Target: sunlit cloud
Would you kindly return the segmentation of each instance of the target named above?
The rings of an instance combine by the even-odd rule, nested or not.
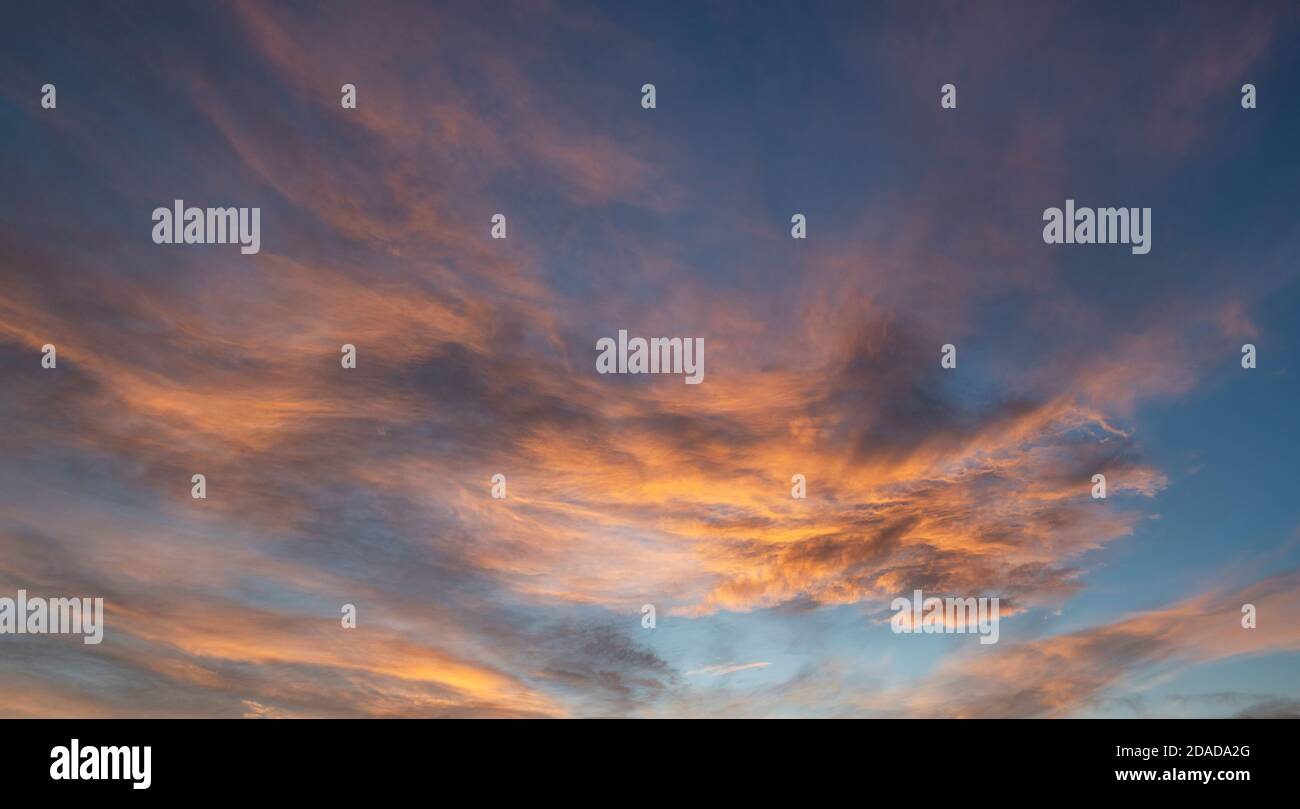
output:
[[[925,16],[898,9],[862,48],[852,24],[824,35],[830,87],[800,80],[796,96],[752,53],[754,75],[716,75],[608,10],[524,5],[506,20],[486,10],[381,5],[359,16],[343,5],[305,16],[287,8],[244,3],[208,11],[203,33],[167,13],[147,31],[127,12],[100,10],[54,34],[53,54],[114,34],[159,48],[89,46],[57,116],[42,116],[18,84],[0,89],[23,154],[4,193],[15,213],[0,226],[0,413],[9,425],[0,456],[0,589],[102,594],[110,626],[101,648],[24,637],[0,662],[0,714],[12,716],[402,716],[823,715],[1068,716],[1142,687],[1151,671],[1294,651],[1297,583],[1282,558],[1237,591],[1196,589],[1160,610],[1127,593],[1090,629],[1038,635],[1023,629],[1033,616],[1068,613],[1164,512],[1183,457],[1152,440],[1159,407],[1192,406],[1222,382],[1243,341],[1268,338],[1269,298],[1295,280],[1294,233],[1262,235],[1270,259],[1241,274],[1222,245],[1157,205],[1155,249],[1196,252],[1197,262],[1128,267],[1096,252],[1082,268],[1042,248],[1037,213],[1064,196],[1077,143],[1108,136],[1109,89],[1132,75],[1167,89],[1135,125],[1115,131],[1137,194],[1200,161],[1228,138],[1202,112],[1249,70],[1270,67],[1284,21],[1272,12],[1201,11],[1186,30],[1161,27],[1112,65],[1083,46],[1097,32],[1060,10],[951,9],[956,22],[936,37]],[[925,675],[898,686],[909,653],[894,645],[867,671],[858,655],[882,633],[890,599],[914,591],[1001,598],[1010,633],[990,649],[946,651]],[[263,206],[261,253],[149,244],[148,210],[180,197],[200,203]],[[707,381],[597,375],[595,341],[618,331],[699,335],[707,347]],[[1061,48],[1090,79],[1041,101],[1024,68]],[[963,76],[963,130],[934,125],[938,68]],[[1252,632],[1235,623],[1236,599],[1255,599],[1268,621]],[[642,111],[635,90],[652,77],[662,84],[662,107]],[[30,84],[49,64],[24,51],[15,75]],[[789,239],[789,213],[810,210],[810,239]],[[1015,105],[968,77],[1002,76]],[[794,64],[783,44],[758,43],[771,64]],[[1280,687],[1259,710],[1284,713],[1293,694]],[[489,238],[490,215],[509,215],[509,239]],[[357,110],[339,108],[341,83],[359,85]],[[939,366],[941,345],[957,345],[957,373]],[[57,372],[38,365],[47,343],[58,345]],[[358,628],[340,626],[342,604],[358,605]],[[342,345],[357,346],[357,368],[340,367]],[[207,478],[207,499],[190,498],[194,473]],[[661,616],[654,631],[639,623],[648,602]],[[1095,473],[1107,476],[1107,499],[1090,495]],[[489,495],[495,474],[509,481],[506,499]],[[791,497],[792,475],[805,476],[807,498]]]

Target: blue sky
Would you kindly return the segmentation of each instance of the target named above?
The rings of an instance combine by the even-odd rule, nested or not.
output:
[[[0,592],[105,597],[105,641],[0,634],[0,714],[28,716],[1294,716],[1300,697],[1296,383],[1300,166],[1294,158],[1300,90],[1295,3],[1223,4],[582,4],[348,4],[118,7],[52,3],[5,9],[0,91],[5,177],[0,214]],[[263,249],[151,243],[151,211],[179,199],[190,205],[260,207]],[[890,601],[913,592],[1002,599],[1000,640],[891,632]],[[1066,202],[1152,209],[1152,250],[1043,243],[1043,211]],[[703,339],[706,381],[598,374],[596,342],[626,329],[634,335]],[[489,238],[495,213],[508,216],[508,239]],[[207,476],[207,499],[190,497],[192,474]],[[1258,628],[1241,627],[1242,604],[1257,605]],[[940,107],[940,86],[957,86],[957,108]],[[807,216],[807,239],[790,238],[794,213]],[[1258,368],[1239,365],[1246,342],[1258,346]],[[942,345],[956,345],[957,368],[940,368]],[[342,84],[357,86],[356,109],[339,104]],[[1089,496],[1097,472],[1107,475],[1108,498]],[[793,474],[807,477],[808,498],[791,498]],[[41,107],[43,84],[57,85],[57,107]],[[1240,105],[1245,82],[1257,86],[1257,108]],[[357,347],[357,368],[341,367],[342,345]],[[493,475],[507,476],[508,497],[491,497]],[[40,366],[44,345],[57,346],[57,368]],[[357,607],[357,627],[341,626],[342,605]],[[641,106],[643,84],[656,85],[656,108]]]

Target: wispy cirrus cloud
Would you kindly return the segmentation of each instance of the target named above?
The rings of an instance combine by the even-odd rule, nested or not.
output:
[[[869,629],[891,597],[914,590],[1002,596],[1008,616],[1061,607],[1084,592],[1094,561],[1154,519],[1172,474],[1147,454],[1143,408],[1191,398],[1259,327],[1258,304],[1295,274],[1284,262],[1239,283],[1210,244],[1194,285],[1172,286],[1167,266],[1112,298],[1037,241],[1037,212],[1065,195],[1079,116],[1096,116],[1104,99],[1089,92],[1080,110],[1054,101],[1007,116],[961,110],[982,137],[917,123],[938,92],[926,70],[899,115],[907,133],[862,143],[842,102],[815,111],[851,154],[891,146],[908,176],[830,176],[790,144],[824,137],[737,75],[725,86],[749,105],[715,101],[707,65],[665,60],[661,44],[607,12],[524,6],[508,21],[483,11],[384,6],[359,18],[341,5],[306,18],[290,9],[239,4],[202,31],[165,14],[154,37],[129,10],[102,10],[61,35],[74,45],[99,26],[153,47],[87,51],[108,73],[80,72],[56,118],[28,110],[30,91],[5,88],[32,165],[16,167],[8,194],[36,199],[0,228],[0,412],[14,426],[0,457],[0,584],[105,594],[112,630],[98,651],[28,640],[0,669],[0,712],[25,715],[398,716],[854,713],[884,708],[847,698],[847,682],[885,691],[885,674],[852,669],[853,634],[836,635],[792,676],[766,648],[692,657],[638,626],[644,602],[709,639],[736,615],[778,626],[814,612],[856,608]],[[1211,599],[949,662],[900,701],[909,711],[939,715],[1061,715],[1079,709],[1158,664],[1293,649],[1289,636],[1211,631],[1226,604]],[[1015,75],[1075,18],[1036,10],[1015,31],[981,14],[939,37],[907,15],[885,31],[928,44],[968,74],[988,64]],[[177,199],[264,206],[264,252],[251,261],[211,248],[161,248],[146,243],[149,209]],[[592,371],[595,340],[622,327],[643,334],[703,334],[708,383],[600,377]],[[1273,52],[1254,14],[1229,39],[1213,81],[1179,84],[1138,130],[1164,131]],[[1102,74],[1185,76],[1188,58],[1134,53]],[[695,682],[763,666],[763,681],[744,693],[696,693]],[[658,69],[681,79],[652,114],[635,103],[641,80]],[[75,241],[45,238],[46,201],[79,220]],[[812,239],[793,244],[786,210],[815,204]],[[1277,577],[1260,594],[1271,610],[1290,611],[1295,581]],[[1217,138],[1208,127],[1160,162],[1164,172]],[[884,39],[868,62],[911,66],[915,54]],[[955,671],[984,683],[964,702],[944,696]],[[938,367],[942,344],[959,345],[961,375]],[[511,238],[489,240],[488,216],[508,212]],[[864,76],[862,61],[828,46],[838,70]],[[44,343],[58,344],[57,374],[33,361]],[[341,83],[359,84],[359,109],[339,109]],[[360,605],[358,629],[339,628],[340,604]],[[1110,499],[1091,499],[1090,476],[1107,474]],[[191,474],[207,475],[209,499],[189,498]],[[358,346],[358,368],[339,369],[341,344]],[[507,500],[487,496],[494,473],[509,477]],[[790,498],[793,474],[807,476],[809,498]],[[1088,269],[1105,281],[1118,271],[1109,256]]]
[[[1041,717],[1068,716],[1098,700],[1116,685],[1132,686],[1162,668],[1179,668],[1235,656],[1300,650],[1300,635],[1290,618],[1300,613],[1296,572],[1266,578],[1240,590],[1208,592],[1168,607],[1136,614],[1110,624],[1013,646],[996,655],[952,658],[935,676],[906,697],[908,714],[967,717]],[[1262,614],[1283,620],[1251,629],[1243,628],[1241,606],[1250,603]]]

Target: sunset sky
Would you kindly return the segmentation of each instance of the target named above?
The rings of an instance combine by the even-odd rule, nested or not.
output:
[[[0,593],[105,598],[104,643],[57,635],[0,635],[0,716],[391,717],[1095,717],[1300,715],[1300,216],[1300,4],[1294,3],[553,3],[7,3],[0,21]],[[1043,243],[1043,210],[1065,204],[1152,208],[1152,250]],[[1001,598],[1000,639],[892,633],[890,601],[912,594]],[[261,208],[261,249],[152,243],[152,210],[185,204]],[[597,374],[596,342],[618,334],[704,339],[706,379]],[[508,217],[508,239],[489,238],[494,213]],[[957,109],[940,108],[940,86],[957,86]],[[807,215],[807,239],[791,239],[792,214]],[[957,346],[957,368],[940,368],[941,345]],[[342,84],[357,86],[357,109],[340,107]],[[1241,85],[1257,86],[1258,108],[1242,109]],[[1242,344],[1257,345],[1258,367],[1241,368]],[[206,475],[207,500],[190,497],[193,474]],[[341,368],[341,345],[357,346],[357,368]],[[41,368],[42,345],[57,346],[57,369]],[[1108,498],[1091,497],[1093,474],[1106,474]],[[792,475],[807,477],[807,499],[791,498]],[[357,628],[341,627],[341,605],[356,605]],[[57,108],[41,108],[43,84],[57,86]],[[508,497],[491,497],[494,474],[507,476]],[[657,107],[641,107],[643,84],[656,85]],[[1258,627],[1241,627],[1245,603],[1257,607]],[[643,604],[656,605],[656,628],[642,628]]]

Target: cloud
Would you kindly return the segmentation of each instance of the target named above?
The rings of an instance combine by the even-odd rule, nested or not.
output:
[[[1062,197],[1081,122],[1103,119],[1109,92],[1014,112],[962,106],[967,133],[916,123],[937,104],[936,69],[962,70],[962,105],[976,101],[975,73],[1018,78],[1065,33],[1070,54],[1099,29],[1077,30],[1075,12],[962,10],[939,32],[908,12],[890,18],[864,59],[840,52],[854,26],[829,36],[825,85],[778,103],[765,93],[792,53],[763,40],[752,78],[713,73],[604,12],[525,6],[510,15],[381,5],[358,17],[341,5],[310,15],[247,3],[189,20],[161,12],[153,29],[105,12],[50,29],[55,53],[87,53],[65,115],[40,117],[6,89],[25,154],[4,194],[18,203],[0,231],[0,414],[10,426],[0,456],[0,585],[105,596],[111,625],[96,651],[31,637],[0,665],[0,712],[12,715],[459,716],[853,713],[852,693],[884,687],[885,675],[853,671],[838,635],[789,681],[727,695],[699,695],[688,679],[769,665],[731,662],[682,672],[682,648],[638,628],[644,602],[707,639],[736,614],[775,623],[851,606],[868,626],[896,594],[1001,595],[1008,615],[1062,605],[1083,591],[1094,556],[1136,534],[1170,484],[1143,441],[1144,407],[1189,399],[1246,338],[1263,334],[1257,303],[1293,271],[1282,244],[1268,279],[1240,279],[1211,243],[1183,285],[1163,265],[1120,287],[1109,256],[1079,271],[1022,224]],[[1163,613],[948,663],[936,682],[971,671],[983,684],[959,701],[939,687],[908,696],[907,709],[937,715],[1060,715],[1086,705],[1144,666],[1199,660],[1198,639],[1236,655],[1238,634],[1196,634],[1226,603],[1192,601]],[[1269,14],[1251,12],[1220,41],[1214,25],[1156,34],[1160,58],[1078,63],[1093,88],[1144,75],[1171,90],[1114,150],[1188,124],[1161,170],[1219,136],[1189,122],[1244,69],[1270,55]],[[260,255],[148,244],[148,210],[177,197],[262,206],[265,237]],[[703,336],[708,383],[595,375],[594,342],[625,327],[638,334]],[[885,140],[838,92],[885,64],[905,80],[882,96],[878,81],[853,90],[899,100]],[[793,199],[827,201],[806,244],[792,244],[785,226]],[[635,102],[646,65],[659,65],[662,107],[651,116]],[[878,155],[898,139],[873,178],[831,154]],[[488,216],[508,212],[510,239],[487,238]],[[1284,610],[1295,581],[1284,579],[1262,600]],[[1258,651],[1290,648],[1290,639],[1260,628]],[[958,344],[959,372],[939,368],[939,346]],[[358,110],[339,109],[338,86],[358,84]],[[341,603],[360,606],[356,631],[338,626]],[[1173,82],[1207,52],[1210,75]],[[58,345],[58,371],[40,369],[39,348]],[[702,659],[773,660],[764,648]],[[208,500],[188,497],[193,473],[208,477]],[[358,346],[358,368],[339,367],[341,344]],[[1107,474],[1108,500],[1090,498],[1095,472]],[[508,477],[507,499],[487,496],[495,473]],[[791,475],[807,476],[808,499],[790,497]]]
[[[908,715],[951,716],[967,718],[996,717],[1058,717],[1071,715],[1109,696],[1115,689],[1141,688],[1141,679],[1161,669],[1176,669],[1236,656],[1300,650],[1300,632],[1292,618],[1300,614],[1300,574],[1292,572],[1272,576],[1237,591],[1211,591],[1168,607],[1137,614],[1109,624],[1010,646],[995,654],[950,658],[936,674],[903,698]],[[1261,614],[1279,621],[1266,628],[1242,628],[1240,606],[1245,603],[1254,603]]]
[[[769,662],[753,662],[749,663],[722,664],[708,666],[693,671],[687,672],[688,676],[702,675],[706,674],[715,677],[722,676],[745,670],[765,668],[772,664]]]

